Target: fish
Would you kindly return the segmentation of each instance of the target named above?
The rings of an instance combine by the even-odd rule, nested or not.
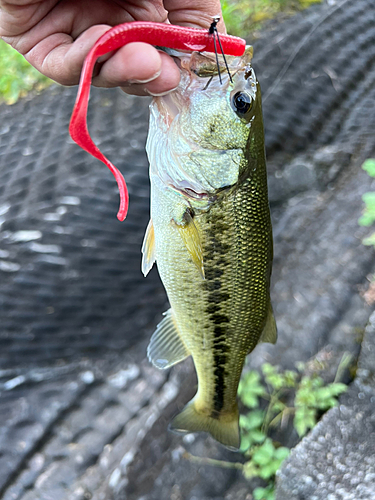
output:
[[[273,255],[272,229],[267,191],[267,176],[260,86],[251,63],[253,51],[249,45],[241,57],[228,56],[228,75],[220,57],[222,83],[219,81],[217,64],[212,55],[196,52],[174,56],[181,72],[181,80],[177,89],[167,95],[154,98],[150,108],[149,132],[146,146],[150,167],[151,202],[149,222],[142,247],[142,272],[146,276],[155,262],[171,306],[152,335],[147,351],[149,360],[159,369],[166,369],[191,356],[197,373],[198,385],[196,395],[172,421],[169,428],[179,432],[208,432],[215,440],[232,449],[238,449],[240,445],[239,415],[237,391],[246,356],[261,342],[276,343],[277,331],[270,298],[270,283]]]

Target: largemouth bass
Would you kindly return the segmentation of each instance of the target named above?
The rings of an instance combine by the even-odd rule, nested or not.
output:
[[[196,395],[171,423],[172,429],[189,432],[206,431],[227,447],[238,448],[240,443],[238,408],[236,398],[238,385],[245,359],[258,342],[276,342],[276,326],[272,310],[269,291],[272,260],[272,233],[267,192],[267,181],[260,88],[251,65],[252,48],[248,46],[244,56],[227,58],[233,82],[221,67],[223,84],[220,84],[214,58],[197,53],[180,56],[181,82],[177,90],[163,97],[155,98],[151,106],[150,130],[146,147],[150,164],[151,200],[151,219],[146,232],[143,248],[142,270],[146,276],[155,261],[170,302],[170,308],[152,336],[148,349],[148,357],[155,366],[162,369],[168,368],[191,355],[197,372],[198,388]]]

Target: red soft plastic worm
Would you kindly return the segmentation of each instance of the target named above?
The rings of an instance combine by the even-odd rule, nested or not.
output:
[[[151,22],[132,22],[119,25],[112,28],[99,38],[85,59],[79,85],[78,93],[72,115],[69,129],[72,139],[85,150],[101,161],[111,170],[118,184],[120,195],[120,205],[117,217],[121,222],[125,219],[128,209],[128,193],[126,184],[122,175],[117,169],[101,152],[91,139],[87,126],[87,112],[91,80],[94,67],[98,58],[129,43],[139,41],[178,50],[193,51],[202,51],[215,52],[215,42],[213,37],[208,31],[204,30]],[[219,35],[225,55],[241,56],[245,49],[245,40],[227,35]]]

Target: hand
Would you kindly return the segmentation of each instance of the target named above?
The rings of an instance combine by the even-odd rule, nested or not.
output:
[[[220,0],[59,0],[0,0],[0,37],[22,54],[39,71],[62,85],[73,85],[78,83],[83,62],[85,57],[98,38],[111,27],[124,22],[136,21],[169,22],[173,24],[208,29],[214,16],[221,12]],[[113,54],[100,58],[92,84],[101,87],[123,87],[126,92],[137,95],[156,94],[164,93],[176,87],[179,82],[180,74],[171,57],[144,43],[138,42],[126,45]],[[225,31],[222,20],[218,26],[218,30]]]

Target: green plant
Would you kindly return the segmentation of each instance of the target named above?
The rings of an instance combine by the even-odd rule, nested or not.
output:
[[[358,222],[362,226],[371,226],[375,221],[375,192],[367,192],[362,196],[365,206],[363,213]],[[375,159],[368,159],[363,163],[362,167],[371,177],[375,177]],[[363,239],[362,242],[365,245],[375,245],[375,232],[368,237]]]
[[[0,102],[4,101],[8,104],[13,104],[21,97],[25,96],[30,90],[40,90],[52,83],[49,79],[40,73],[27,62],[24,57],[0,39]]]
[[[250,34],[255,30],[260,28],[263,22],[274,17],[280,13],[291,14],[299,10],[306,8],[315,3],[319,3],[323,0],[254,0],[250,1],[246,0],[221,0],[223,16],[227,29],[228,33],[239,36],[245,37]]]
[[[244,464],[243,473],[247,479],[251,479],[254,477],[259,477],[265,480],[269,480],[274,477],[281,464],[288,455],[290,450],[285,447],[275,447],[272,439],[267,437],[261,444],[250,449],[247,455],[250,459]]]
[[[322,378],[315,373],[308,375],[301,375],[305,368],[304,364],[299,364],[298,371],[288,370],[282,371],[266,362],[262,367],[262,371],[266,388],[263,384],[260,375],[253,371],[247,372],[242,379],[239,386],[239,397],[243,404],[251,410],[240,417],[240,424],[242,433],[241,450],[249,460],[243,465],[243,473],[247,479],[258,477],[268,482],[267,488],[256,488],[253,493],[254,500],[274,500],[274,480],[276,472],[289,454],[289,448],[278,446],[268,435],[270,430],[285,422],[287,418],[293,417],[293,425],[300,437],[304,436],[316,423],[320,412],[325,411],[337,404],[337,396],[345,391],[348,386],[338,382],[325,384]],[[351,362],[349,356],[344,356],[338,372],[342,370],[344,364]],[[266,410],[260,410],[262,399],[267,401]],[[294,405],[287,405],[287,403],[294,393]]]
[[[337,404],[337,397],[348,388],[344,383],[332,383],[325,386],[322,378],[316,375],[312,377],[303,377],[298,385],[296,392],[295,399],[294,426],[297,432],[300,437],[304,436],[308,431],[316,425],[318,412],[325,411],[333,407]]]
[[[337,397],[348,388],[345,384],[338,382],[343,372],[349,365],[352,359],[350,354],[345,353],[339,365],[335,381],[326,385],[323,380],[315,371],[309,374],[304,374],[306,367],[302,362],[298,364],[297,370],[282,370],[266,362],[262,367],[263,380],[259,373],[255,371],[249,371],[244,374],[239,384],[238,393],[239,398],[243,405],[250,410],[240,415],[241,439],[241,451],[246,459],[245,463],[231,462],[195,457],[185,452],[185,458],[198,463],[241,470],[247,479],[260,478],[267,483],[265,487],[258,487],[253,490],[253,500],[274,500],[275,474],[289,454],[290,450],[273,441],[269,435],[271,430],[284,425],[288,418],[293,418],[293,425],[299,436],[303,437],[316,423],[320,413],[329,409],[337,404]]]

